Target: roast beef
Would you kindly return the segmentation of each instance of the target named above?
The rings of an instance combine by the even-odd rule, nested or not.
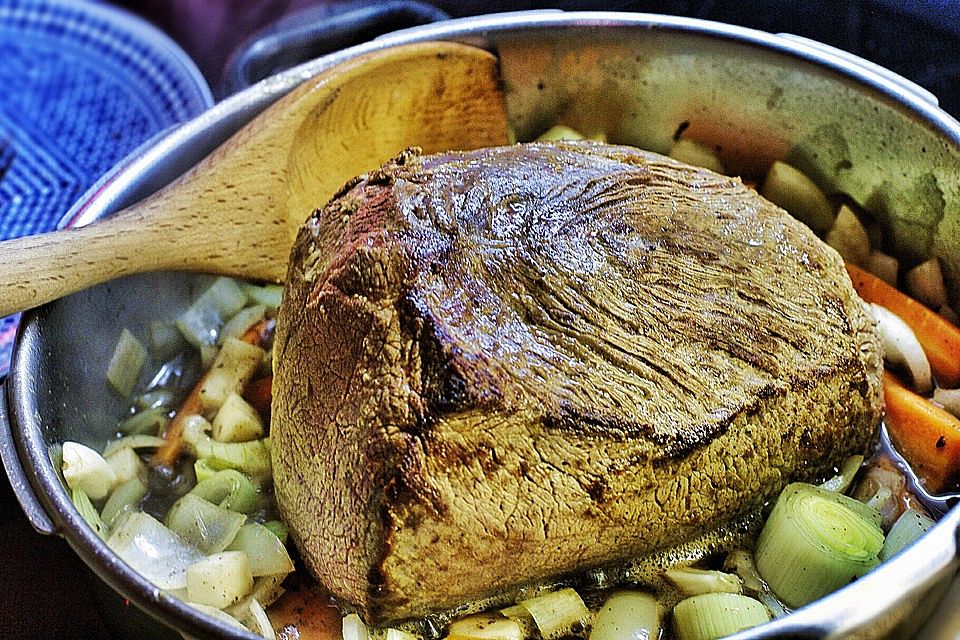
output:
[[[421,157],[415,150],[352,182],[304,224],[294,245],[277,331],[272,439],[277,500],[307,566],[330,591],[376,624],[421,615],[546,578],[617,563],[695,538],[759,508],[790,481],[821,479],[846,455],[866,452],[874,441],[881,409],[879,340],[852,287],[839,256],[806,228],[739,181],[631,148],[589,143],[523,145]]]

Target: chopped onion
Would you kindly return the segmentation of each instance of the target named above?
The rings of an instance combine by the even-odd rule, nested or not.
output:
[[[822,234],[832,227],[834,222],[834,209],[821,189],[808,177],[796,168],[780,161],[775,161],[769,170],[763,182],[760,193],[770,201],[786,210],[797,219],[806,224],[817,234]]]
[[[215,607],[186,600],[186,595],[184,594],[181,599],[184,599],[188,605],[215,619],[225,623],[230,626],[245,630],[249,630],[233,616]]]
[[[892,286],[896,287],[897,283],[899,268],[899,263],[897,259],[878,250],[873,250],[866,265],[867,270],[874,275],[883,280]]]
[[[117,484],[124,483],[135,477],[141,476],[145,477],[147,472],[145,464],[131,447],[123,447],[104,458],[113,470],[117,480]]]
[[[370,640],[370,635],[369,630],[366,625],[357,614],[351,613],[344,617],[342,621],[342,640]]]
[[[487,613],[482,613],[461,618],[452,623],[447,630],[447,639],[496,640],[524,640],[524,635],[520,625],[516,620],[499,614]]]
[[[861,266],[865,266],[870,258],[871,246],[868,232],[855,213],[850,207],[844,204],[840,206],[833,225],[826,237],[826,242],[837,251],[846,262]]]
[[[176,501],[165,516],[165,525],[205,554],[212,554],[224,551],[231,543],[243,525],[246,519],[244,515],[222,508],[195,495],[188,493]]]
[[[715,592],[741,593],[742,583],[738,576],[720,571],[699,569],[690,567],[674,567],[665,572],[666,577],[671,580],[686,597]]]
[[[190,493],[223,508],[243,514],[250,514],[260,508],[262,502],[260,493],[250,480],[240,472],[232,469],[226,469],[214,472],[197,483]]]
[[[757,567],[761,576],[782,601],[792,607],[802,606],[836,590],[869,571],[879,563],[878,555],[883,545],[883,533],[879,526],[880,514],[856,500],[803,483],[793,483],[783,490],[758,539],[755,554]]]
[[[112,389],[123,398],[127,398],[131,395],[143,368],[146,358],[146,349],[143,345],[128,329],[124,328],[117,343],[107,369],[106,378]]]
[[[932,309],[938,309],[948,302],[940,264],[936,257],[929,259],[907,272],[906,277],[906,284],[912,296]]]
[[[71,500],[80,515],[101,539],[106,540],[109,534],[109,529],[91,502],[86,493],[79,489],[73,489],[71,492]]]
[[[660,608],[655,597],[647,593],[639,591],[620,591],[610,595],[594,618],[589,640],[657,640],[660,632]]]
[[[117,480],[116,474],[104,457],[89,447],[72,441],[66,441],[62,447],[62,472],[68,486],[72,489],[80,489],[92,500],[99,500],[106,497],[116,484]]]
[[[702,167],[720,174],[726,174],[726,169],[714,152],[707,146],[699,142],[689,138],[682,138],[674,143],[668,155],[672,158],[693,166]]]
[[[585,136],[581,133],[568,126],[557,124],[552,127],[537,138],[538,142],[563,141],[573,141],[584,140]]]
[[[249,560],[251,571],[254,577],[279,574],[288,574],[294,570],[294,565],[284,545],[272,531],[260,524],[250,523],[242,526],[227,549],[246,552]]]
[[[930,365],[919,341],[908,325],[894,313],[877,304],[869,304],[869,309],[877,324],[883,345],[885,361],[891,365],[901,367],[909,372],[915,390],[922,394],[929,392],[932,387],[932,381]]]
[[[839,473],[819,486],[823,489],[841,494],[845,493],[852,483],[861,466],[864,459],[863,455],[854,455],[848,457],[840,468]]]
[[[909,546],[927,531],[935,525],[933,520],[913,509],[906,509],[891,528],[886,538],[880,554],[881,561],[885,561],[891,558]]]
[[[577,592],[569,587],[522,601],[518,603],[529,612],[541,634],[544,640],[554,640],[574,633],[577,628],[584,628],[591,615]]]
[[[101,513],[103,519],[110,528],[118,525],[120,517],[125,513],[137,510],[141,501],[147,493],[147,486],[137,477],[133,477],[119,486],[112,492]]]
[[[673,611],[674,627],[680,640],[715,640],[768,622],[771,618],[770,613],[762,603],[747,596],[728,593],[710,593],[689,598],[678,603]]]
[[[125,562],[133,569],[159,588],[167,590],[184,589],[187,585],[186,574],[187,568],[203,556],[198,550],[148,514],[138,511],[130,514],[112,533],[106,544]]]
[[[203,558],[192,564],[186,569],[187,599],[192,602],[208,605],[221,609],[240,600],[252,590],[254,583],[246,553],[237,551],[226,551]]]

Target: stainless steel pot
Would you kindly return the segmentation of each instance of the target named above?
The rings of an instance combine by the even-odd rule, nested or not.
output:
[[[681,126],[701,140],[721,147],[724,162],[735,171],[749,171],[775,158],[787,158],[832,190],[846,193],[875,213],[899,253],[914,261],[933,254],[942,259],[953,292],[960,293],[960,125],[938,108],[934,97],[909,82],[864,61],[810,41],[695,20],[638,14],[529,12],[450,21],[404,31],[317,60],[271,78],[230,99],[172,133],[100,184],[71,214],[69,224],[86,224],[137,201],[181,174],[258,113],[311,74],[368,51],[416,41],[447,39],[483,46],[499,54],[511,120],[520,139],[531,139],[559,117],[576,127],[605,129],[612,140],[664,152]],[[118,559],[77,516],[50,460],[50,445],[69,439],[100,446],[111,433],[121,405],[102,384],[106,361],[122,326],[144,335],[151,320],[181,311],[201,284],[202,276],[166,273],[123,279],[66,298],[25,315],[8,383],[0,454],[23,507],[38,532],[63,536],[104,582],[161,622],[189,635],[225,638],[253,637],[222,625],[153,587]],[[902,637],[933,605],[958,566],[957,540],[960,510],[954,509],[918,544],[889,563],[829,597],[736,638],[813,637]]]

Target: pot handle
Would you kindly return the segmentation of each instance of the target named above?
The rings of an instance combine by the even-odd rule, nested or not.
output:
[[[844,50],[801,36],[788,33],[779,33],[777,36],[813,49],[820,53],[825,53],[841,59],[846,63],[859,69],[870,72],[881,77],[903,91],[935,107],[939,107],[939,100],[933,93],[910,80],[880,65]]]
[[[12,425],[10,421],[7,405],[5,384],[0,383],[0,458],[14,493],[21,508],[36,531],[41,534],[50,535],[55,533],[56,529],[37,499],[20,463],[12,433]]]
[[[229,95],[250,86],[271,75],[312,59],[373,39],[378,36],[398,30],[449,19],[450,15],[433,5],[416,0],[391,0],[391,1],[338,9],[327,6],[315,6],[288,15],[255,34],[232,54],[223,77],[222,94]]]

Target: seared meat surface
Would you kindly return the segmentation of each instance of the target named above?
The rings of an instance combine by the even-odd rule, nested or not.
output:
[[[737,180],[631,148],[588,143],[522,145],[423,157],[411,152],[350,184],[306,222],[295,242],[278,326],[272,438],[277,499],[307,566],[334,595],[359,608],[374,624],[425,614],[543,578],[624,561],[701,535],[761,506],[790,481],[822,478],[847,455],[866,452],[874,441],[882,405],[879,342],[837,254],[802,225]]]

